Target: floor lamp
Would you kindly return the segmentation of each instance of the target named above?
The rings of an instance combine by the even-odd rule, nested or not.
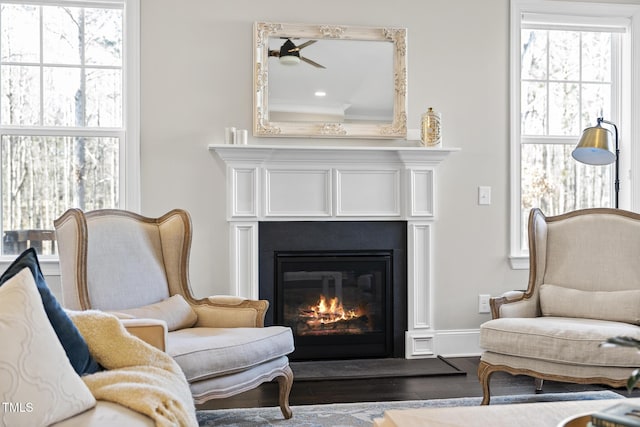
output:
[[[594,127],[585,128],[578,144],[572,153],[572,157],[576,160],[582,163],[592,165],[606,165],[615,162],[615,208],[619,208],[619,149],[618,130],[615,124],[600,117],[597,120],[597,125]],[[602,123],[610,125],[615,129],[615,141],[612,141],[612,135],[611,131],[601,126]],[[615,146],[615,151],[611,148]]]

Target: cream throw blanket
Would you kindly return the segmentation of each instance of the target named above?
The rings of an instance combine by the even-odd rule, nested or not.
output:
[[[116,317],[100,311],[89,310],[87,311],[68,311],[69,315],[88,345],[91,355],[107,370],[82,377],[96,399],[114,402],[146,415],[153,419],[157,426],[198,426],[192,397],[188,384],[182,371],[175,361],[167,354],[128,333]]]

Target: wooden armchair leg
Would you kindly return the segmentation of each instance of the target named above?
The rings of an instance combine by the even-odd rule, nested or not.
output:
[[[290,419],[292,416],[292,412],[289,405],[289,397],[293,382],[293,373],[290,367],[288,366],[283,370],[283,374],[277,378],[279,386],[279,402],[280,408],[285,419]]]
[[[490,365],[485,362],[481,361],[478,367],[478,377],[482,388],[483,394],[483,399],[480,405],[489,405],[490,401],[490,388],[489,384],[491,375],[493,372]]]

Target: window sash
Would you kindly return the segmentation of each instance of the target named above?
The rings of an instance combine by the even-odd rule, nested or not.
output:
[[[572,79],[560,80],[549,77],[547,72],[547,77],[542,79],[530,78],[522,78],[521,73],[520,64],[518,64],[518,96],[520,96],[520,91],[522,83],[542,83],[547,85],[546,110],[545,110],[547,120],[549,118],[549,92],[551,84],[574,84],[579,86],[581,92],[581,85],[589,84],[594,85],[610,85],[611,89],[611,112],[607,115],[606,119],[615,123],[620,123],[620,110],[621,70],[620,66],[621,52],[621,37],[619,37],[620,32],[611,32],[606,29],[602,28],[597,30],[599,32],[611,34],[611,81],[607,82],[582,79]],[[546,121],[545,135],[536,136],[520,133],[521,144],[529,138],[538,138],[538,143],[544,143],[544,139],[548,139],[550,143],[561,136],[549,133],[550,119]],[[582,30],[569,25],[559,24],[542,24],[537,26],[537,30],[552,31],[557,30],[562,31],[583,32]],[[583,123],[577,134],[573,135],[573,143],[577,143],[582,130],[587,127],[594,126],[596,123],[594,119],[593,123]],[[580,104],[578,117],[583,117],[582,103]],[[518,115],[521,115],[522,111],[519,103],[518,106]],[[519,30],[532,28],[522,25]],[[520,130],[521,122],[517,122]],[[578,99],[583,99],[581,94]],[[590,30],[596,31],[594,28]]]
[[[125,60],[127,52],[127,44],[126,33],[127,20],[124,0],[101,2],[56,0],[58,1],[8,1],[0,0],[0,3],[55,7],[69,7],[123,10],[121,31],[122,39],[122,55],[119,65],[94,64],[86,61],[84,54],[84,46],[80,46],[82,53],[78,63],[65,63],[44,61],[47,54],[44,41],[45,35],[43,24],[43,12],[40,8],[38,17],[40,26],[39,41],[39,56],[38,61],[16,61],[0,60],[0,67],[8,67],[15,66],[36,68],[38,73],[39,99],[38,124],[19,125],[15,124],[2,124],[4,120],[0,116],[0,130],[9,127],[14,127],[35,129],[50,126],[45,123],[45,101],[46,85],[45,78],[47,71],[64,69],[79,70],[79,77],[85,90],[83,94],[85,109],[90,102],[90,92],[87,87],[87,76],[89,70],[111,70],[120,72],[120,86],[121,110],[117,121],[121,124],[117,128],[125,129],[126,105],[124,101],[126,94],[125,77]],[[88,118],[85,111],[82,118],[84,122],[82,125],[72,126],[67,125],[68,128],[89,128],[102,126],[86,126]]]

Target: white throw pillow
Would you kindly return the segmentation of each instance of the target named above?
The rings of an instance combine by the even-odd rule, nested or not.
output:
[[[82,412],[95,406],[96,401],[88,388],[74,370],[47,317],[33,277],[29,269],[25,268],[0,287],[0,341],[2,345],[0,358],[0,426],[45,426],[62,420]]]
[[[584,318],[614,321],[636,324],[640,324],[640,290],[606,291],[586,291],[549,284],[543,284],[540,288],[540,305],[543,316],[550,316]]]

